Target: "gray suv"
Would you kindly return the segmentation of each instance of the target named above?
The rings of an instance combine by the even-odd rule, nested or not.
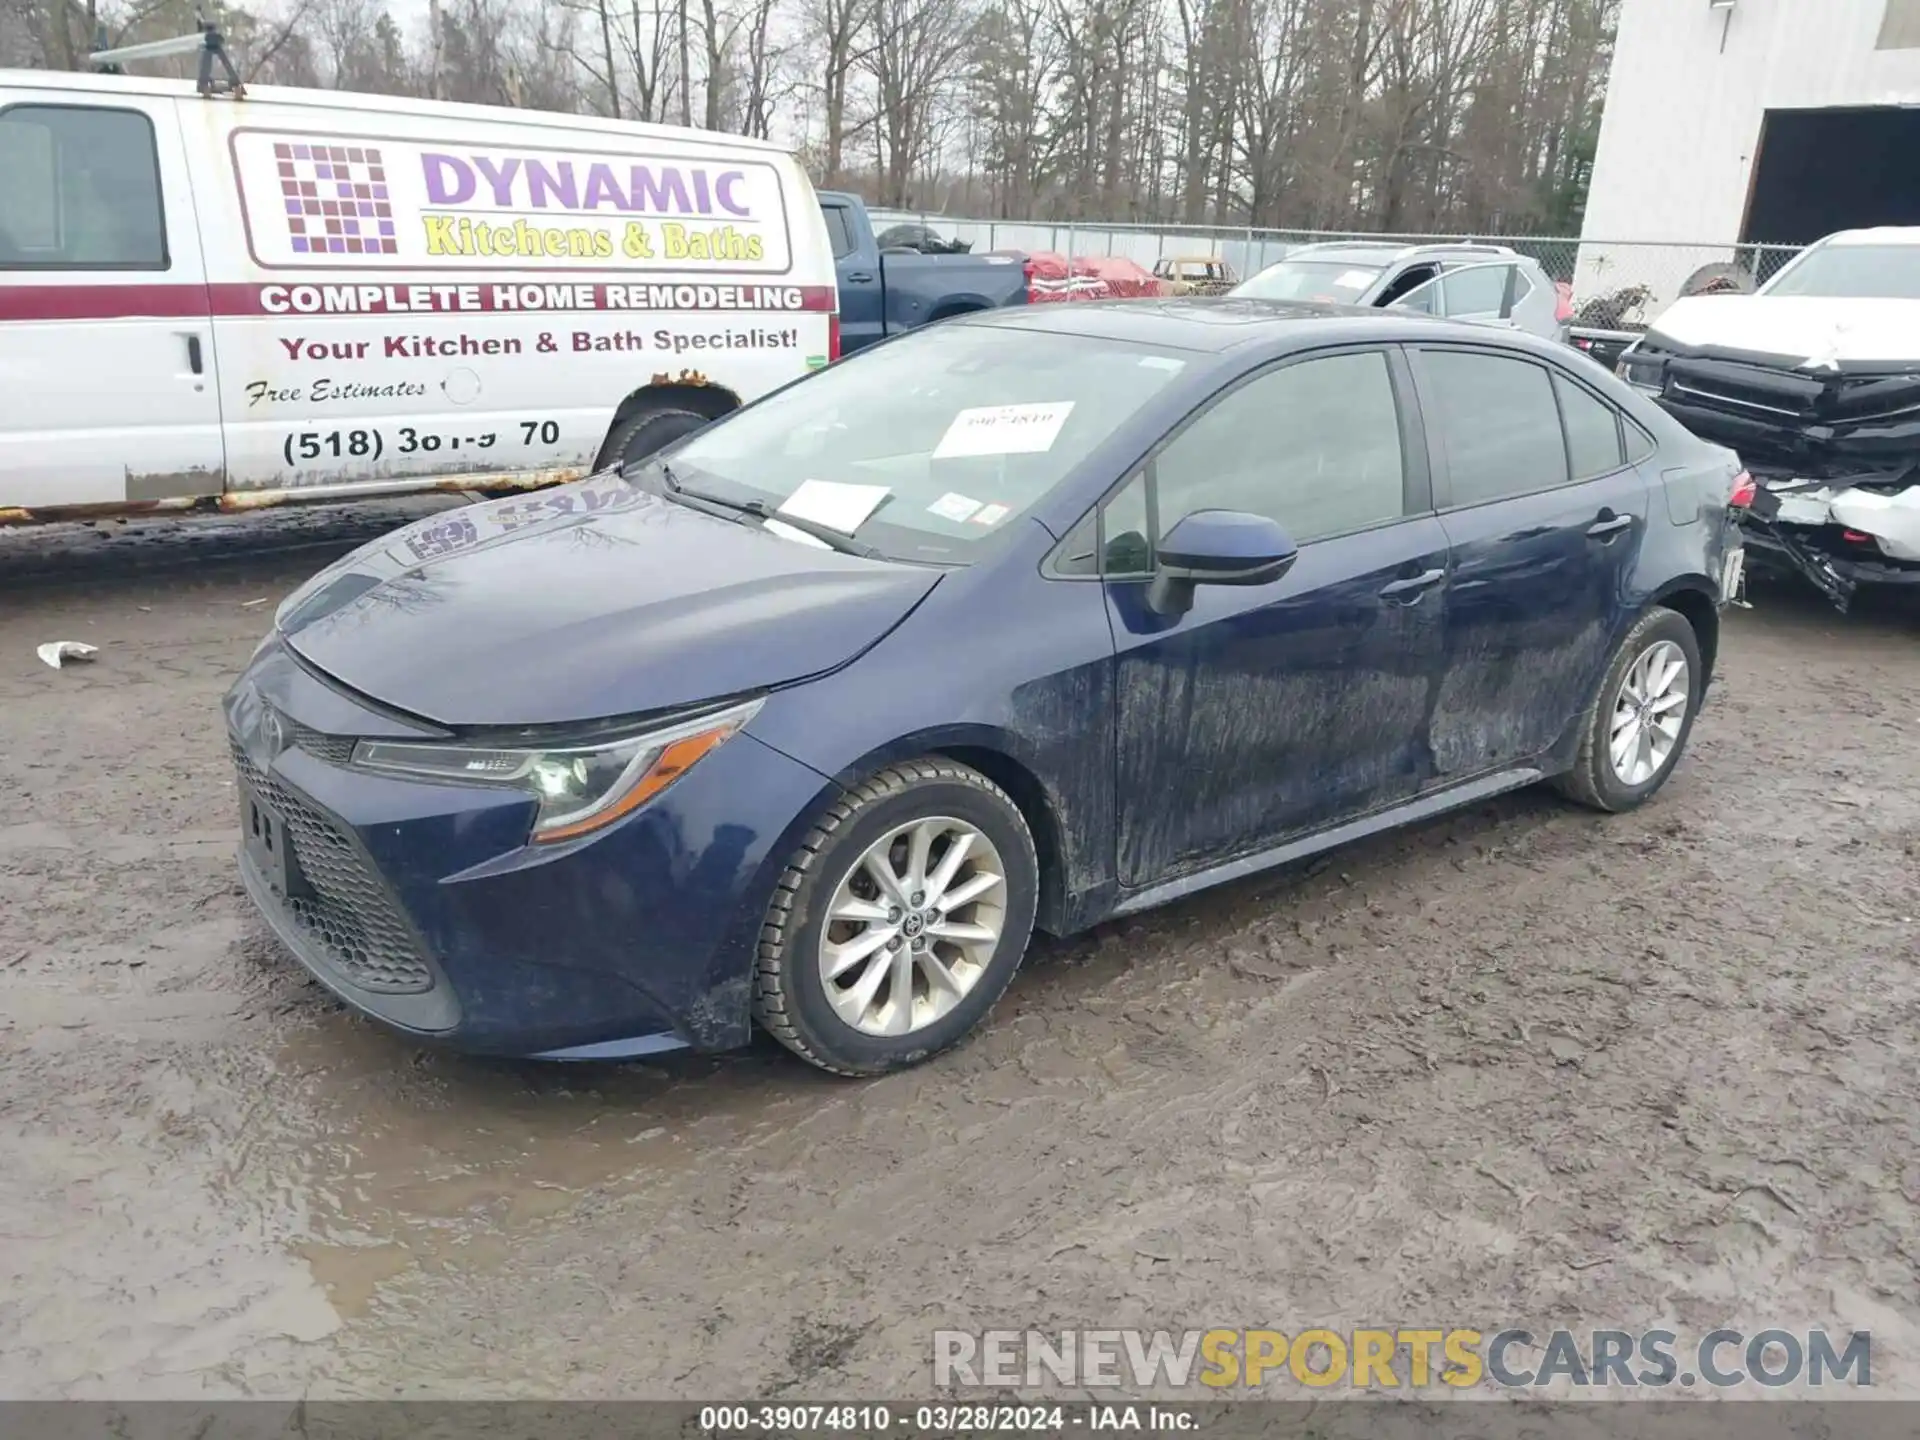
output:
[[[1537,262],[1507,247],[1482,244],[1440,244],[1408,246],[1390,242],[1330,242],[1299,247],[1236,287],[1230,294],[1251,298],[1320,301],[1356,305],[1410,309],[1448,318],[1504,326],[1565,344],[1570,338],[1557,287]]]

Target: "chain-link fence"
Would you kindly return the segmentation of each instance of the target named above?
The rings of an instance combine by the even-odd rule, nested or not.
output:
[[[1263,229],[1251,227],[1114,225],[1093,223],[992,221],[882,210],[872,212],[876,231],[901,223],[926,224],[944,237],[970,242],[973,253],[992,251],[1123,257],[1150,270],[1162,259],[1219,258],[1241,279],[1279,261],[1303,245],[1359,240],[1412,245],[1469,242],[1502,245],[1535,259],[1553,280],[1571,285],[1577,326],[1626,331],[1642,328],[1676,298],[1708,288],[1749,290],[1766,281],[1799,251],[1798,247],[1733,243],[1617,241],[1478,233],[1408,234]]]

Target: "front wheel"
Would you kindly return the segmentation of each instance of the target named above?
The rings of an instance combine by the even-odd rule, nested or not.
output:
[[[850,790],[807,835],[778,883],[761,932],[755,976],[754,1017],[782,1044],[820,1068],[851,1076],[875,1075],[915,1064],[955,1044],[982,1021],[1005,990],[1025,953],[1037,907],[1038,869],[1034,843],[1022,813],[996,784],[970,768],[936,756],[886,768]]]
[[[1618,646],[1596,699],[1583,719],[1580,745],[1574,768],[1555,782],[1568,797],[1597,810],[1616,813],[1637,807],[1657,792],[1670,776],[1687,744],[1706,680],[1697,638],[1690,623],[1675,611],[1655,607],[1640,618]]]

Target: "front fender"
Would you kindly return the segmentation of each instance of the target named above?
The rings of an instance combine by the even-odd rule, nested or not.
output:
[[[1045,581],[1018,555],[1005,566],[946,578],[902,626],[844,671],[770,696],[750,730],[761,741],[845,788],[889,764],[937,751],[974,766],[1014,795],[1040,842],[1052,844],[1062,915],[1072,909],[1072,899],[1110,881],[1114,851],[1114,705],[1111,638],[1102,586]]]

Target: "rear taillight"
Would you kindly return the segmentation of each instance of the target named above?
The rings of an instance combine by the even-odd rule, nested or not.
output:
[[[1735,477],[1733,490],[1729,500],[1729,505],[1734,508],[1747,508],[1752,505],[1757,491],[1756,483],[1750,473],[1744,470]]]
[[[828,363],[836,362],[841,353],[841,335],[840,318],[836,310],[829,314],[828,349]]]

